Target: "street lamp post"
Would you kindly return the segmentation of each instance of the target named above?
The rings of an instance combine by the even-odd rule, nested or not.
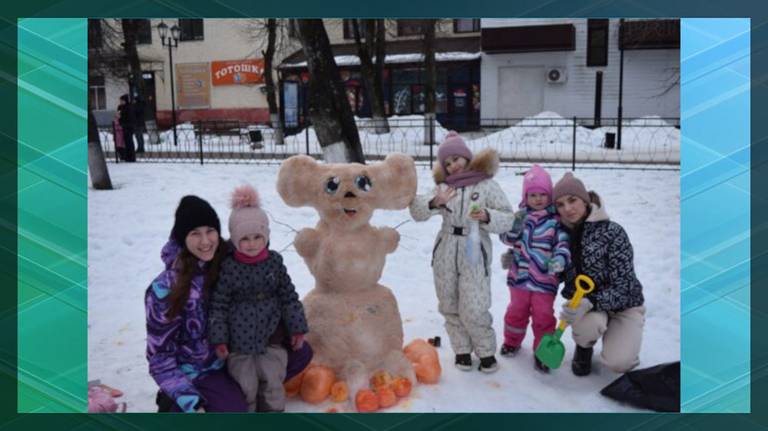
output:
[[[161,40],[163,46],[168,46],[169,56],[169,60],[171,92],[172,112],[173,143],[176,147],[177,143],[177,132],[176,127],[177,123],[176,118],[175,92],[173,66],[172,48],[177,48],[180,34],[180,29],[177,25],[173,25],[170,29],[170,37],[168,34],[169,26],[162,21],[157,27]]]

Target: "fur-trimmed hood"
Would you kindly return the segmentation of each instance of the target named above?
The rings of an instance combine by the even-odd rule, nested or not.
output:
[[[499,156],[495,149],[487,148],[486,149],[479,151],[470,162],[466,169],[484,173],[492,177],[497,173],[499,166]],[[436,184],[440,184],[444,182],[446,176],[442,166],[439,162],[433,166],[433,177]]]
[[[590,203],[591,211],[585,222],[593,222],[608,221],[610,220],[609,216],[602,203],[602,200],[596,192],[590,191],[591,198],[592,202]]]

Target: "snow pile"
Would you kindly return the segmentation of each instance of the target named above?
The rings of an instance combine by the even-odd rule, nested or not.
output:
[[[175,127],[177,143],[179,144],[183,143],[187,145],[197,145],[197,138],[193,124],[189,122],[184,122],[186,123],[179,124]],[[160,132],[160,141],[165,144],[169,144],[173,145],[174,141],[174,137],[173,130],[168,130]]]
[[[629,121],[622,126],[622,146],[621,151],[605,147],[607,133],[617,134],[617,127],[605,127],[592,129],[577,125],[574,129],[574,119],[565,118],[554,112],[546,111],[525,119],[512,126],[476,139],[476,147],[492,146],[504,157],[527,160],[534,160],[538,159],[567,161],[572,159],[574,131],[576,136],[576,156],[578,161],[592,161],[619,160],[645,162],[680,162],[680,131],[659,117],[651,116]]]

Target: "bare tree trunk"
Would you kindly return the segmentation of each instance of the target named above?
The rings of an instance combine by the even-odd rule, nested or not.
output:
[[[109,190],[113,188],[111,182],[100,140],[97,126],[93,112],[94,107],[89,99],[87,110],[88,132],[88,168],[93,188],[99,190]],[[100,49],[102,42],[101,35],[93,33],[89,31],[87,44],[90,52]],[[88,61],[89,73],[97,72],[98,63]]]
[[[122,30],[124,39],[124,48],[127,60],[130,66],[131,76],[129,80],[129,89],[132,81],[143,101],[146,100],[145,88],[142,71],[136,44],[138,29],[137,20],[133,19],[121,19]]]
[[[89,171],[93,188],[99,190],[112,190],[112,186],[103,151],[100,142],[98,130],[92,110],[89,107],[88,112],[88,163]]]
[[[432,19],[422,21],[422,28],[424,32],[424,60],[426,80],[424,89],[425,93],[425,144],[433,145],[435,140],[435,117],[436,105],[435,101],[436,79],[436,67],[434,47],[436,20]]]
[[[267,19],[268,42],[266,51],[262,51],[264,59],[264,75],[267,92],[267,100],[269,108],[271,126],[275,131],[274,139],[277,145],[284,145],[283,129],[283,125],[280,119],[278,107],[276,99],[276,94],[275,85],[272,73],[273,71],[273,60],[275,52],[276,32],[276,19]]]
[[[353,30],[358,53],[361,63],[361,72],[364,82],[368,99],[371,107],[375,134],[389,133],[389,127],[385,111],[383,100],[383,87],[381,83],[384,57],[384,55],[378,53],[379,43],[379,33],[376,28],[377,22],[383,20],[359,20],[355,19],[353,22]],[[363,43],[359,28],[359,22],[365,25],[365,40]],[[377,52],[376,66],[374,66],[371,56],[375,48]]]
[[[301,44],[307,60],[310,75],[308,96],[309,100],[309,116],[322,149],[324,160],[329,163],[357,162],[364,163],[364,158],[355,121],[347,98],[322,20],[317,19],[297,20]]]
[[[386,109],[384,101],[385,100],[383,87],[384,72],[383,74],[386,58],[386,42],[385,19],[377,19],[376,24],[375,55],[376,58],[374,78],[374,93],[381,103],[381,111],[380,113],[382,120],[381,128],[385,133],[389,132],[389,127]]]

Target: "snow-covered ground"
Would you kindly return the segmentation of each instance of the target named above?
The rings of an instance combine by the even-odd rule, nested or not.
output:
[[[115,191],[89,191],[88,302],[89,377],[124,390],[129,412],[155,412],[156,385],[149,375],[145,353],[144,291],[153,277],[163,269],[159,254],[172,226],[175,207],[182,195],[194,193],[210,201],[222,219],[223,235],[227,236],[228,195],[235,186],[247,182],[257,187],[272,221],[271,248],[281,251],[299,294],[303,296],[314,286],[307,267],[291,246],[294,235],[291,230],[314,225],[318,218],[313,208],[287,208],[274,189],[278,166],[248,165],[109,164]],[[574,348],[569,329],[563,337],[567,350],[563,367],[546,376],[533,370],[530,329],[521,354],[511,359],[498,357],[501,370],[491,375],[456,370],[436,302],[430,265],[431,246],[441,220],[438,216],[424,223],[412,222],[407,211],[376,211],[372,221],[374,225],[398,227],[402,239],[396,253],[389,255],[381,282],[392,289],[398,299],[404,325],[405,340],[441,336],[444,346],[438,349],[444,373],[438,385],[416,385],[409,399],[388,410],[394,412],[579,412],[636,411],[601,396],[598,391],[618,376],[597,363],[591,377],[575,377],[570,371],[570,358]],[[625,227],[634,246],[636,270],[645,292],[647,313],[640,367],[644,367],[680,359],[679,276],[680,249],[679,172],[667,171],[578,170],[577,175],[601,194],[611,217]],[[502,245],[494,238],[492,286],[494,327],[500,344],[504,314],[509,297],[504,274],[498,263]],[[522,180],[520,169],[502,168],[496,178],[514,204],[519,202]],[[324,411],[333,406],[343,412],[352,409],[347,405],[334,406],[330,401],[315,407],[294,399],[288,403],[288,411]],[[428,192],[432,185],[429,169],[419,166],[419,192]],[[557,181],[565,170],[553,167],[549,172]]]
[[[577,160],[584,162],[609,162],[624,161],[648,163],[680,163],[680,131],[659,117],[652,116],[625,121],[622,131],[622,151],[604,148],[606,133],[616,133],[616,127],[605,127],[594,129],[577,126],[576,131]],[[496,149],[503,158],[519,160],[552,161],[570,161],[573,154],[573,120],[565,118],[554,112],[546,111],[509,126],[488,128],[483,132],[469,132],[464,134],[470,147],[474,150],[489,147]],[[222,136],[206,134],[198,137],[191,122],[177,125],[177,145],[173,146],[173,134],[171,130],[161,132],[159,145],[146,144],[144,158],[163,157],[184,153],[193,158],[198,156],[201,143],[204,154],[230,154],[246,158],[274,157],[278,155],[305,154],[308,146],[310,154],[320,154],[321,150],[313,127],[296,135],[285,137],[285,145],[276,145],[274,141],[274,130],[263,126],[250,126],[262,131],[264,148],[254,150],[250,145],[247,128],[242,129],[239,136]],[[356,118],[363,152],[367,155],[384,155],[394,152],[402,152],[417,157],[430,157],[430,146],[424,145],[425,139],[424,117],[419,115],[390,117],[391,131],[386,134],[375,134],[370,119]],[[102,130],[101,137],[105,150],[114,151],[113,135]],[[448,131],[437,123],[435,133],[435,142],[441,143]],[[145,135],[145,142],[149,142],[149,135]]]

